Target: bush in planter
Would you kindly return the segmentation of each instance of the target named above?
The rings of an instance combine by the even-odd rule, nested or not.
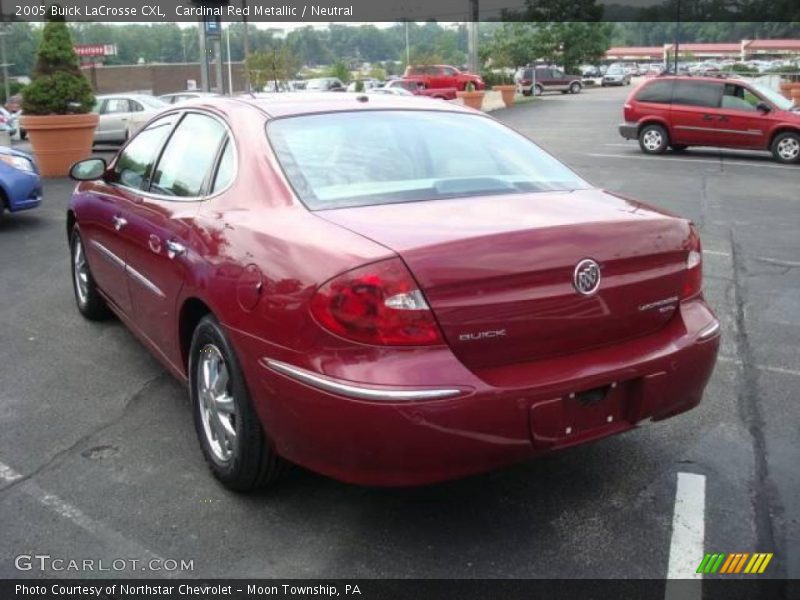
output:
[[[67,174],[72,163],[90,156],[94,132],[98,119],[97,114],[90,114],[95,102],[95,98],[90,83],[80,71],[78,59],[74,51],[70,34],[66,24],[57,14],[55,6],[51,6],[38,50],[32,81],[23,91],[21,125],[27,131],[43,176],[59,176]]]
[[[49,16],[43,32],[31,83],[24,89],[22,107],[25,114],[32,115],[46,115],[85,114],[91,111],[96,101],[89,81],[80,71],[78,58],[74,50],[69,30],[63,18],[56,16]],[[55,14],[52,6],[49,15]]]

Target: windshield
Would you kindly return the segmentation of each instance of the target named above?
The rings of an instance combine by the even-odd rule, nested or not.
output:
[[[777,107],[782,110],[791,110],[793,106],[793,102],[774,90],[762,84],[755,83],[751,83],[752,88],[760,95]]]
[[[562,164],[524,137],[486,117],[441,111],[378,110],[301,116],[275,120],[268,125],[268,135],[282,168],[301,201],[311,210],[470,196],[584,189],[590,186]]]

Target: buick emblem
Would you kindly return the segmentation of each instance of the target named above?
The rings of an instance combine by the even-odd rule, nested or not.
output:
[[[576,266],[574,271],[573,284],[576,290],[579,294],[588,296],[596,292],[599,287],[601,279],[600,267],[597,262],[591,259],[582,259]]]

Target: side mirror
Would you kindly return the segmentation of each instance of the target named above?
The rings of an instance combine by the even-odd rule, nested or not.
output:
[[[72,166],[69,173],[70,178],[77,181],[89,181],[101,179],[106,172],[107,166],[106,161],[101,158],[90,158],[74,163]]]
[[[763,101],[759,101],[756,106],[757,110],[765,114],[771,112],[772,108],[770,105]]]

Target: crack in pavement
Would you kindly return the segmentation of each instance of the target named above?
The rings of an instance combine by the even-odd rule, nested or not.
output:
[[[765,423],[760,404],[759,370],[755,358],[755,354],[749,338],[745,313],[746,273],[742,249],[736,239],[735,229],[731,226],[730,235],[734,281],[734,298],[735,319],[737,327],[735,342],[738,356],[741,363],[742,384],[739,389],[738,400],[740,415],[751,436],[755,461],[755,480],[751,491],[756,538],[760,551],[774,551],[776,555],[785,557],[783,550],[785,546],[784,538],[776,536],[774,520],[782,518],[783,511],[777,490],[770,477],[766,441],[764,433]],[[778,578],[785,579],[786,575],[785,559],[778,562]],[[779,597],[786,598],[786,587],[784,583]]]
[[[93,438],[122,420],[139,398],[141,398],[154,383],[168,375],[165,371],[147,380],[134,391],[125,401],[119,414],[108,421],[99,425],[85,434],[68,446],[57,451],[40,465],[28,473],[11,481],[8,485],[0,487],[0,493],[4,493],[37,476],[57,464],[64,458],[70,455]]]

